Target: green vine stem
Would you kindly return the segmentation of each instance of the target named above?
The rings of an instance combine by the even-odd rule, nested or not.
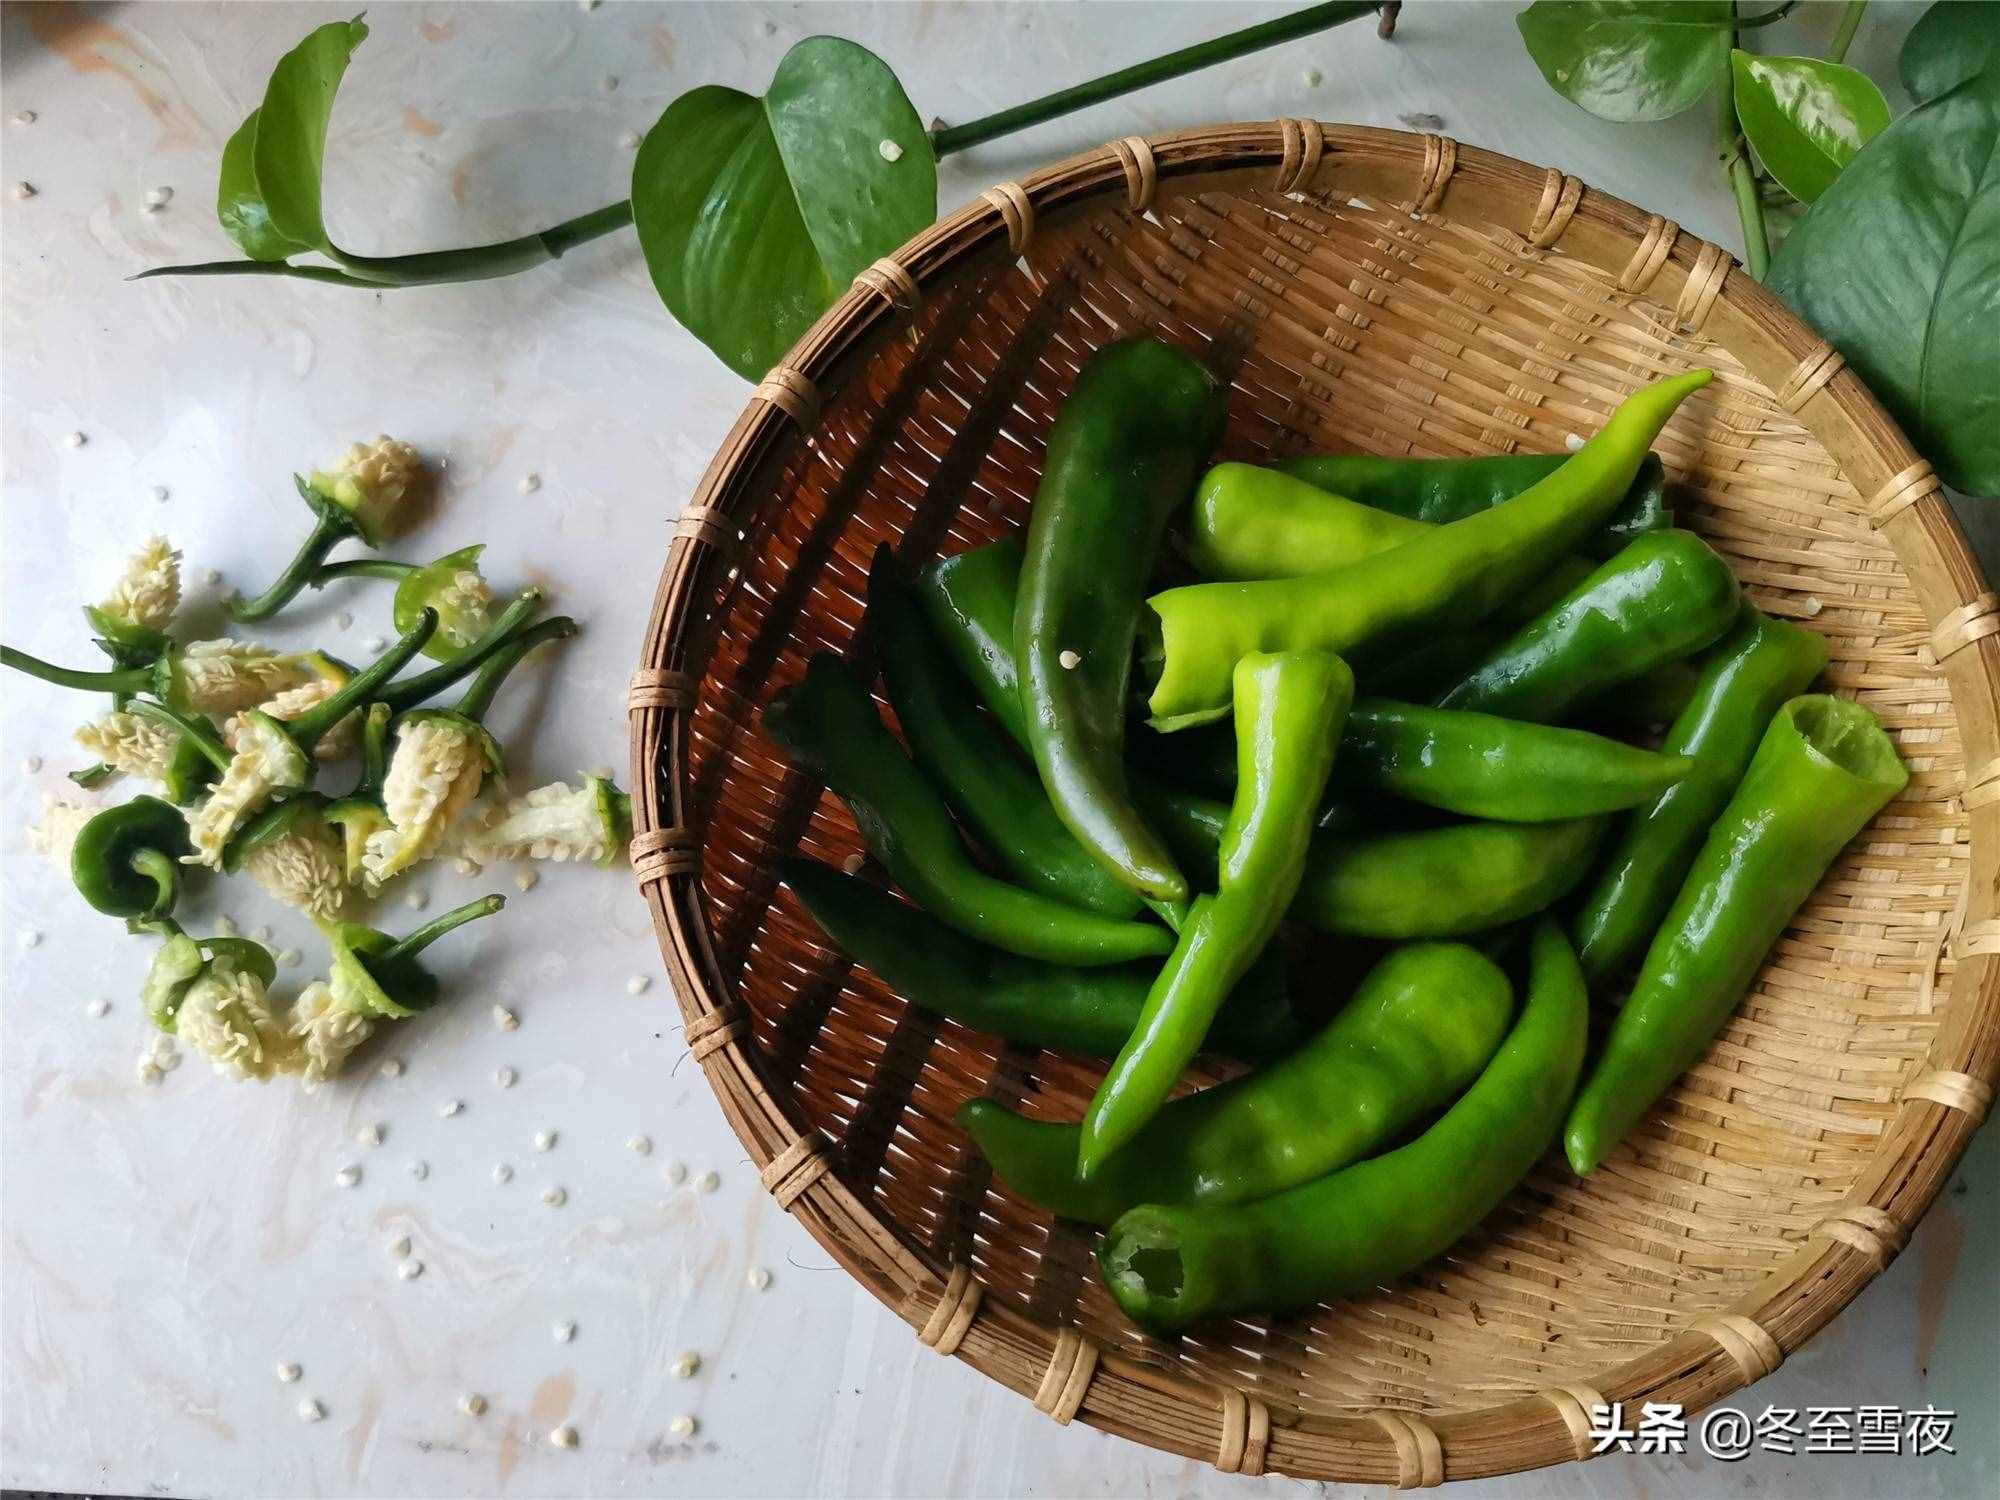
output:
[[[1843,63],[1867,7],[1868,0],[1849,0],[1832,42],[1828,55],[1828,60],[1837,64]]]
[[[1761,282],[1766,277],[1769,261],[1769,240],[1761,198],[1735,108],[1733,68],[1721,69],[1718,115],[1718,157],[1735,197],[1745,245],[1746,266],[1753,278]],[[1732,28],[1731,47],[1735,47],[1736,37]]]

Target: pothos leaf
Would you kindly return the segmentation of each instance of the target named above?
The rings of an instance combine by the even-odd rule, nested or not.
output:
[[[1890,110],[1877,85],[1856,69],[1810,57],[1763,56],[1737,50],[1732,53],[1735,107],[1745,135],[1766,170],[1795,198],[1808,204],[1816,200],[1865,143],[1888,126]]]
[[[1721,78],[1731,46],[1732,20],[1730,0],[1538,0],[1516,18],[1527,50],[1551,87],[1575,104],[1604,119],[1621,122],[1657,121],[1676,115],[1698,102]]]
[[[1906,90],[1919,103],[1928,102],[1984,70],[2000,52],[2000,15],[1987,5],[1961,0],[1941,0],[1927,9],[1906,35],[1899,61],[1899,76]]]
[[[1993,379],[1994,330],[2000,327],[2000,68],[1989,68],[1895,122],[1859,152],[1788,236],[1772,265],[1768,283],[1836,346],[1899,420],[1948,485],[1971,494],[2000,498],[2000,383]]]
[[[352,53],[368,35],[368,27],[358,19],[320,26],[280,60],[270,78],[253,134],[252,161],[256,185],[261,191],[272,228],[287,240],[329,253],[335,251],[323,223],[321,205],[322,173],[325,139],[334,99]]]
[[[280,261],[307,248],[282,236],[272,227],[268,208],[258,187],[252,158],[259,111],[253,110],[225,145],[222,157],[216,209],[218,221],[229,236],[253,261]]]
[[[675,99],[648,133],[633,165],[632,216],[655,287],[672,314],[742,377],[759,379],[866,266],[930,224],[936,215],[936,160],[921,121],[890,68],[862,46],[835,37],[813,37],[789,50],[761,98],[716,85],[697,88]]]

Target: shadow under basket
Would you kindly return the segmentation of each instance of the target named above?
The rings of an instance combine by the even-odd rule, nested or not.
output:
[[[1597,1402],[1711,1404],[1775,1369],[1895,1257],[1989,1108],[1996,1074],[2000,863],[1999,614],[1929,469],[1843,360],[1715,246],[1566,176],[1437,137],[1286,120],[1123,140],[987,193],[867,270],[756,390],[674,529],[630,699],[636,826],[632,857],[686,1021],[685,1039],[770,1191],[842,1266],[940,1352],[965,1360],[1046,1411],[1233,1471],[1412,1487],[1587,1457]],[[1395,1284],[1288,1319],[1238,1319],[1165,1343],[1127,1324],[1094,1274],[1091,1231],[1052,1219],[995,1184],[951,1116],[974,1095],[1077,1119],[1099,1074],[1086,1060],[1007,1047],[918,1010],[834,951],[775,876],[795,849],[838,865],[863,848],[847,812],[761,732],[761,710],[822,649],[869,660],[863,601],[870,553],[885,538],[913,565],[1024,527],[1052,422],[1085,357],[1113,337],[1154,332],[1231,376],[1225,457],[1256,461],[1318,448],[1423,457],[1561,450],[1640,384],[1699,365],[1718,373],[1660,436],[1679,519],[1715,545],[1765,612],[1810,623],[1832,646],[1828,686],[1876,712],[1914,771],[1907,790],[1852,844],[1784,934],[1748,998],[1706,1056],[1596,1174],[1579,1182],[1553,1154],[1469,1238]]]

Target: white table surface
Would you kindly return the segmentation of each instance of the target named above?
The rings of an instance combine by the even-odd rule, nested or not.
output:
[[[533,892],[429,869],[414,882],[441,905],[491,885],[508,893],[507,912],[438,950],[453,998],[391,1039],[402,1077],[367,1069],[318,1095],[227,1084],[193,1063],[148,1088],[133,1067],[147,1037],[135,995],[150,945],[125,939],[27,849],[22,826],[80,756],[65,738],[86,705],[17,677],[5,684],[0,1257],[0,1479],[12,1486],[187,1495],[611,1494],[834,1495],[1249,1493],[1249,1483],[1044,1418],[964,1365],[926,1352],[767,1200],[683,1048],[644,912],[623,873],[553,868]],[[628,234],[509,282],[375,295],[269,280],[124,283],[140,267],[231,254],[209,210],[220,149],[287,46],[354,4],[10,7],[4,15],[4,179],[38,189],[0,202],[4,249],[4,638],[42,656],[88,656],[76,604],[96,598],[130,545],[157,528],[187,551],[192,618],[215,623],[218,598],[273,571],[303,527],[288,475],[382,430],[449,461],[443,503],[403,556],[484,540],[496,581],[543,580],[587,632],[509,691],[497,716],[527,784],[626,759],[621,700],[669,527],[747,390],[662,312]],[[759,90],[787,46],[817,30],[857,37],[896,67],[922,113],[958,120],[1272,14],[1271,5],[375,5],[330,133],[328,221],[357,250],[421,249],[512,234],[622,196],[630,153],[617,144],[683,89],[711,80]],[[1430,129],[1565,169],[1733,244],[1705,111],[1644,131],[1601,124],[1551,97],[1517,41],[1510,6],[1416,3],[1389,46],[1364,22],[1051,124],[947,162],[941,204],[1113,135],[1288,113]],[[1959,1407],[1956,1460],[1615,1458],[1468,1488],[1479,1495],[1994,1494],[1996,1146],[1989,1134],[1891,1272],[1755,1394],[1759,1402]],[[308,597],[274,640],[320,640],[352,657],[387,624],[380,585]],[[303,923],[234,882],[221,908],[321,956]],[[1905,21],[1875,7],[1855,55],[1879,66]],[[662,1179],[668,1161],[721,1178],[712,1196]],[[424,1274],[399,1281],[387,1243],[406,1233]],[[668,1373],[682,1349],[701,1353],[694,1380]],[[547,1444],[558,1421],[581,1432],[575,1452]],[[1814,7],[1805,29],[1823,38],[1838,7]],[[518,1032],[494,1028],[494,1002],[520,1012]],[[302,1396],[325,1403],[318,1426],[293,1414]],[[478,1420],[456,1409],[469,1390],[491,1402]],[[353,1140],[370,1121],[387,1127],[379,1150]],[[687,1443],[668,1433],[681,1412],[701,1424]]]

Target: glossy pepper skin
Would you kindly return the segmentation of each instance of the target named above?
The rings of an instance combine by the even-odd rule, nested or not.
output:
[[[1012,635],[1029,744],[1052,805],[1077,839],[1138,893],[1165,902],[1184,902],[1190,892],[1167,847],[1132,804],[1126,790],[1123,751],[1133,641],[1167,521],[1186,500],[1225,423],[1225,398],[1219,383],[1198,362],[1154,338],[1135,338],[1108,345],[1088,359],[1053,428],[1027,534]]]
[[[969,939],[879,886],[808,859],[789,859],[781,865],[781,877],[834,945],[920,1007],[1013,1044],[1108,1057],[1116,1053],[1129,1037],[1159,966],[1155,960],[1085,968],[1023,958]],[[1250,1062],[1284,1055],[1303,1035],[1286,997],[1281,965],[1258,965],[1217,1013],[1203,1048]]]
[[[1429,943],[1399,946],[1374,966],[1340,1015],[1296,1051],[1258,1072],[1170,1103],[1087,1183],[1076,1177],[1078,1129],[1068,1124],[1030,1120],[987,1099],[971,1100],[956,1118],[1010,1189],[1061,1217],[1107,1224],[1138,1203],[1237,1203],[1261,1198],[1324,1175],[1370,1154],[1455,1097],[1484,1068],[1512,1021],[1513,995],[1506,976],[1490,959],[1464,944]]]
[[[1205,579],[1256,580],[1321,572],[1388,550],[1434,529],[1424,521],[1411,519],[1324,490],[1278,469],[1227,461],[1209,469],[1197,488],[1188,523],[1189,562]]]
[[[1177,944],[1147,998],[1139,1023],[1101,1082],[1082,1124],[1077,1161],[1078,1176],[1086,1181],[1157,1113],[1202,1042],[1217,1008],[1269,942],[1304,873],[1313,825],[1352,695],[1352,677],[1344,662],[1326,652],[1246,655],[1235,667],[1234,694],[1238,757],[1238,789],[1220,833],[1215,894],[1199,896],[1180,931]]]
[[[1417,459],[1335,454],[1302,456],[1281,461],[1273,467],[1321,489],[1409,519],[1444,525],[1497,506],[1550,476],[1564,464],[1567,454],[1513,454],[1464,459]],[[1646,455],[1619,504],[1597,532],[1587,537],[1582,545],[1599,557],[1610,556],[1639,534],[1669,526],[1664,467],[1656,454]]]
[[[184,817],[176,806],[153,796],[141,795],[98,813],[82,826],[72,847],[71,874],[77,889],[97,912],[129,919],[164,917],[171,913],[179,895],[181,859],[193,853]]]
[[[1144,658],[1158,673],[1148,705],[1156,727],[1169,730],[1216,719],[1227,711],[1231,669],[1238,658],[1252,651],[1315,649],[1344,653],[1374,639],[1448,619],[1468,627],[1484,619],[1603,522],[1625,493],[1654,439],[1682,401],[1711,380],[1711,371],[1697,370],[1647,386],[1626,399],[1598,433],[1556,471],[1514,498],[1350,566],[1298,578],[1245,583],[1210,583],[1170,589],[1147,600],[1154,622]]]
[[[937,561],[919,572],[915,590],[936,638],[975,689],[981,701],[1022,748],[1030,746],[1015,661],[1013,624],[1024,551],[1020,538],[1008,537]]]
[[[937,643],[884,543],[873,560],[868,583],[869,616],[890,704],[918,765],[930,775],[975,836],[1009,876],[1026,887],[1069,904],[1116,917],[1136,916],[1141,900],[1080,845],[1056,815],[1031,764],[999,736],[979,712],[970,688]]]
[[[1773,717],[1740,784],[1710,830],[1646,955],[1640,975],[1569,1115],[1564,1132],[1565,1153],[1578,1175],[1590,1173],[1704,1051],[1744,996],[1774,943],[1846,844],[1908,783],[1908,771],[1873,715],[1855,703],[1822,694],[1791,699]]]
[[[1142,1327],[1162,1335],[1229,1314],[1283,1314],[1389,1282],[1445,1251],[1495,1209],[1555,1140],[1583,1064],[1589,1004],[1579,968],[1558,926],[1545,918],[1533,932],[1525,1001],[1519,1018],[1478,1079],[1438,1121],[1405,1146],[1256,1202],[1226,1206],[1149,1204],[1132,1209],[1112,1224],[1097,1252],[1105,1282],[1124,1311]]]
[[[848,807],[875,857],[925,909],[964,934],[1026,957],[1079,965],[1118,963],[1169,951],[1173,936],[1159,925],[1087,912],[990,876],[971,860],[937,785],[909,759],[882,721],[866,688],[838,658],[823,652],[810,661],[803,680],[774,699],[763,715],[766,732],[797,761],[812,768]]]
[[[1539,722],[1559,721],[1584,699],[1709,646],[1735,622],[1741,590],[1727,564],[1693,532],[1670,530],[1643,535],[1601,566],[1543,614],[1523,626],[1435,700],[1441,705]]]
[[[1322,832],[1312,838],[1302,878],[1287,915],[1325,933],[1396,941],[1458,937],[1485,932],[1535,914],[1566,896],[1588,874],[1607,821],[1601,817],[1532,824],[1468,822],[1414,830],[1372,833]],[[1221,803],[1149,782],[1141,785],[1143,802],[1199,881],[1211,867],[1226,815]]]
[[[1828,661],[1828,645],[1818,633],[1767,617],[1746,602],[1732,631],[1703,658],[1691,700],[1670,727],[1660,750],[1689,759],[1692,771],[1622,821],[1614,845],[1574,917],[1571,930],[1587,980],[1598,989],[1638,961],[1672,903],[1706,835],[1743,776],[1773,716],[1784,702],[1804,691]]]

